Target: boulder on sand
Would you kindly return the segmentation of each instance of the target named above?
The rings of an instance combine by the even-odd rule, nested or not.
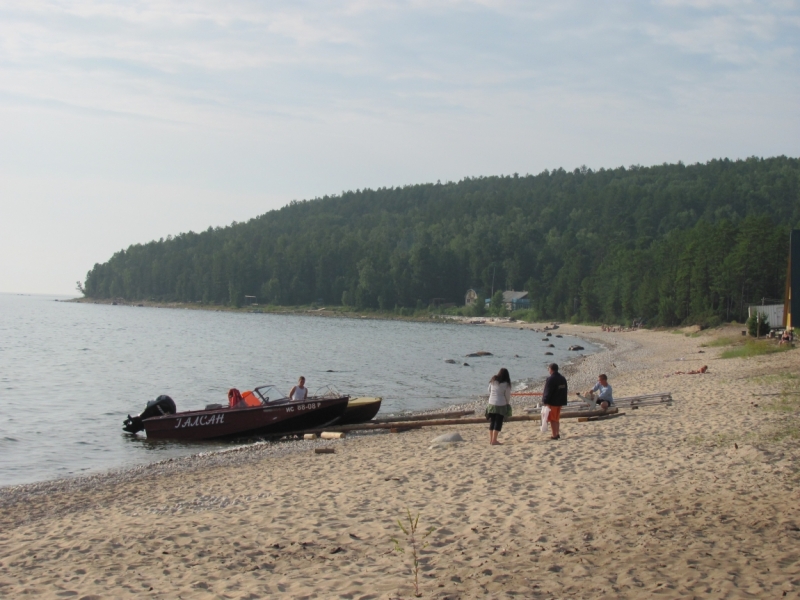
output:
[[[431,443],[450,442],[463,442],[464,440],[462,436],[457,432],[453,432],[440,435],[433,439]]]
[[[449,433],[440,435],[433,440],[429,449],[440,449],[452,447],[465,441],[464,440],[457,431],[456,433]]]

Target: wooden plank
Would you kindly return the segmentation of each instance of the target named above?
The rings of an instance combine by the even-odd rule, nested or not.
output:
[[[672,392],[655,392],[657,393],[634,395],[636,396],[630,396],[618,398],[618,400],[629,400],[649,398],[653,398],[667,396],[671,396]]]
[[[334,454],[336,449],[332,448],[322,447],[324,448],[315,448],[314,451],[315,454]]]
[[[390,423],[369,423],[340,426],[332,426],[321,429],[292,432],[297,435],[308,433],[341,432],[380,430],[407,427],[424,427],[481,424],[487,422],[484,416],[479,418],[434,420],[417,422]],[[614,414],[618,412],[617,408],[613,407],[606,410],[567,412],[561,413],[561,419],[566,419]],[[508,422],[538,421],[542,419],[540,414],[516,416],[504,421]]]
[[[578,422],[590,422],[610,419],[625,415],[625,413],[617,413],[615,414],[601,415],[589,417],[584,416],[577,419]]]
[[[320,439],[340,439],[345,437],[345,432],[341,431],[324,431],[319,434]]]
[[[458,418],[467,415],[475,414],[475,410],[465,410],[463,411],[458,411],[434,413],[422,415],[415,415],[403,417],[390,417],[379,419],[374,419],[368,423],[377,424],[405,422],[431,420],[436,420],[450,418]]]

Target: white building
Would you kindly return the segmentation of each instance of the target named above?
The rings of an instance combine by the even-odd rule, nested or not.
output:
[[[748,317],[752,316],[759,313],[765,316],[771,328],[782,328],[784,325],[783,319],[784,309],[784,304],[778,304],[774,305],[753,305],[748,308]]]

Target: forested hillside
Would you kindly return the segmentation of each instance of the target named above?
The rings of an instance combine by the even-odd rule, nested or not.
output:
[[[800,159],[780,157],[742,161],[716,160],[704,164],[545,172],[535,176],[482,177],[453,182],[358,191],[291,204],[248,221],[128,247],[89,271],[84,286],[86,296],[96,298],[151,299],[240,305],[245,294],[257,296],[259,303],[291,305],[317,302],[379,308],[427,306],[434,297],[461,304],[467,288],[496,289],[528,289],[537,318],[615,321],[643,318],[653,325],[743,318],[747,304],[765,297],[782,298],[787,262],[789,230],[800,225]]]

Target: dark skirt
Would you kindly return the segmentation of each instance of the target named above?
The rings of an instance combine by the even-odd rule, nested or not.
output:
[[[487,420],[491,417],[488,415],[495,414],[503,415],[502,416],[507,419],[512,416],[512,408],[510,404],[500,406],[496,405],[488,404],[485,413]]]

